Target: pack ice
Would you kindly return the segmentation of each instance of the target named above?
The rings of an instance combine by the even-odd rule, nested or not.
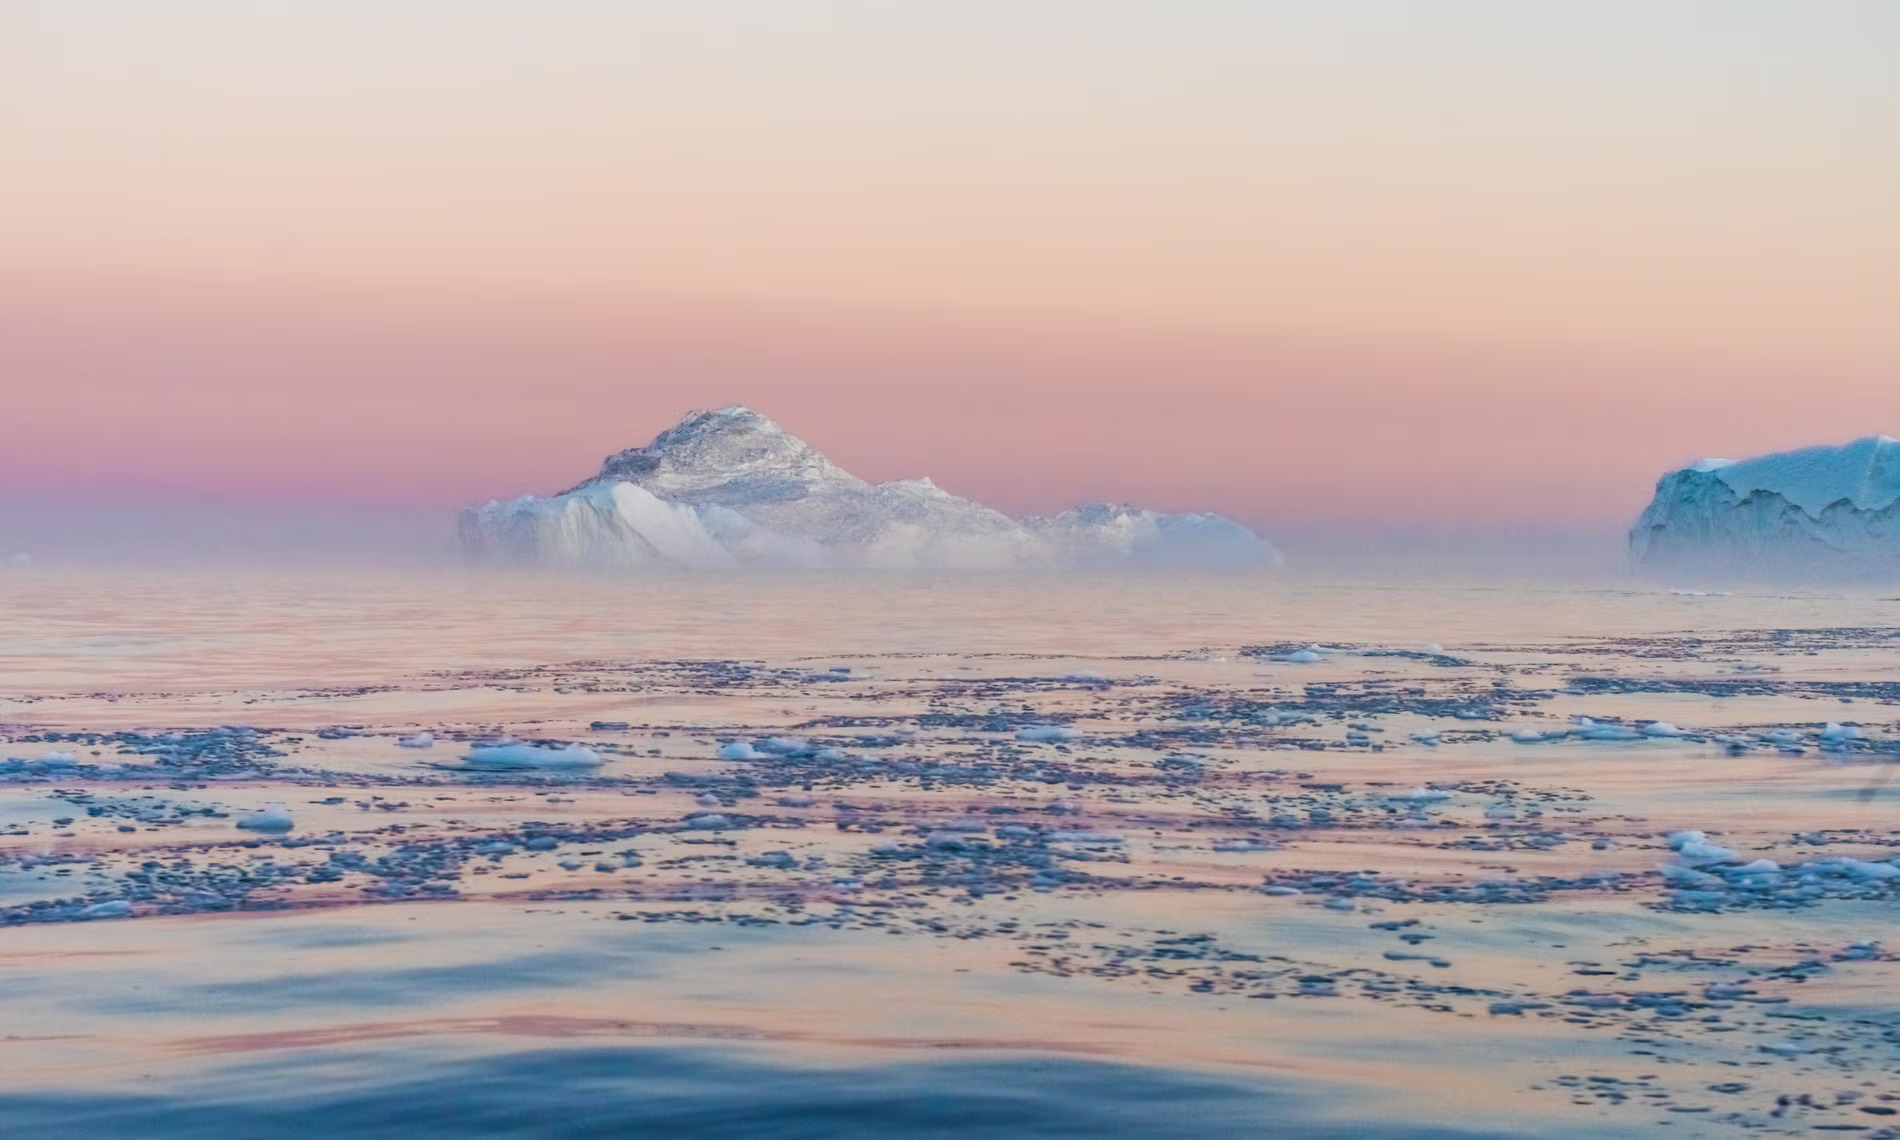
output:
[[[1728,570],[1891,576],[1900,570],[1900,443],[1881,434],[1838,446],[1816,446],[1743,460],[1707,459],[1662,476],[1651,502],[1629,533],[1631,554],[1636,563],[1661,569]]]
[[[647,444],[611,455],[594,477],[551,497],[526,496],[463,510],[459,537],[465,557],[481,562],[699,569],[747,568],[1021,569],[1119,565],[1252,567],[1277,565],[1281,558],[1271,545],[1238,523],[1215,514],[1164,514],[1130,506],[1090,504],[1047,517],[1016,519],[938,488],[928,478],[873,484],[854,477],[772,421],[745,407],[694,412]]]

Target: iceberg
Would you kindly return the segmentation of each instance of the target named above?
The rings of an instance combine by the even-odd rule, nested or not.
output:
[[[943,490],[926,478],[872,484],[853,476],[765,416],[737,406],[692,413],[648,444],[609,456],[597,475],[551,497],[524,496],[464,509],[458,525],[462,553],[471,561],[523,565],[569,565],[656,569],[717,570],[746,568],[1000,570],[1103,566],[1239,568],[1276,566],[1282,560],[1272,545],[1234,521],[1209,513],[1170,515],[1127,505],[1089,504],[1050,516],[1019,520]]]
[[[1864,577],[1900,575],[1900,441],[1881,434],[1838,446],[1818,446],[1742,460],[1707,459],[1664,475],[1629,536],[1631,557],[1640,566],[1670,570]]]

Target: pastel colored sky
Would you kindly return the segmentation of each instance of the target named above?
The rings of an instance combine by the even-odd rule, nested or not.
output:
[[[1735,454],[1900,429],[1900,5],[1880,0],[1389,0],[916,0],[0,0],[0,502],[178,500],[426,507],[565,485],[694,407],[752,403],[867,478],[930,474],[949,489],[1022,512],[1098,497],[1221,510],[1269,529],[1329,520],[1370,527],[1610,526],[1633,516],[1662,468],[1705,454]]]

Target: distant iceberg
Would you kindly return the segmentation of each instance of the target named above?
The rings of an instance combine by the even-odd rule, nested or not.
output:
[[[1879,577],[1900,577],[1900,441],[1882,434],[1839,446],[1818,446],[1742,460],[1708,459],[1666,474],[1630,534],[1631,557],[1637,564],[1655,569],[1713,573]]]
[[[643,447],[625,450],[606,459],[599,474],[557,495],[497,501],[463,510],[458,531],[464,555],[473,561],[531,565],[576,565],[658,569],[819,568],[996,570],[1095,566],[1258,567],[1279,565],[1280,555],[1268,542],[1231,520],[1212,514],[1168,515],[1130,506],[1089,504],[1048,517],[1019,520],[944,491],[925,478],[872,485],[851,475],[764,416],[744,407],[693,413]]]

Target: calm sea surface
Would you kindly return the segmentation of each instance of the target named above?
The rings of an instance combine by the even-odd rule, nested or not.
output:
[[[405,573],[112,573],[29,569],[0,574],[0,1116],[18,1135],[277,1136],[1686,1136],[1833,1131],[1900,1137],[1900,794],[1884,780],[1900,750],[1900,599],[1882,592],[1675,593],[1645,584],[1319,582],[1267,577],[725,577],[702,580]]]

